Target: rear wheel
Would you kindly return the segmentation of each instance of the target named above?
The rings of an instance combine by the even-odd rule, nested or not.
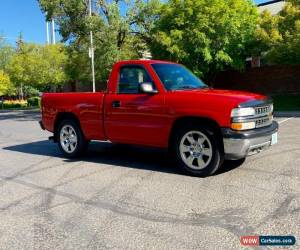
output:
[[[212,130],[206,126],[200,125],[186,125],[176,131],[172,147],[177,160],[178,165],[187,173],[191,175],[202,177],[208,176],[213,174],[219,169],[223,162],[223,153],[222,146],[213,130]]]
[[[56,132],[57,137],[58,145],[61,151],[64,155],[65,156],[69,158],[74,158],[80,156],[84,153],[88,146],[88,142],[86,141],[78,123],[76,121],[72,120],[64,120],[59,124],[57,134]]]

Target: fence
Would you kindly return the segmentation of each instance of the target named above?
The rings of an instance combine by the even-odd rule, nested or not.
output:
[[[245,70],[244,72],[232,71],[221,72],[216,78],[214,85],[215,88],[228,89],[241,90],[248,91],[265,94],[281,94],[300,93],[300,65],[276,65],[272,66],[268,66],[257,68],[250,68]]]

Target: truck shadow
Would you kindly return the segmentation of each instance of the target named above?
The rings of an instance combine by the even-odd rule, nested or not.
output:
[[[165,150],[141,147],[137,146],[117,144],[113,144],[104,142],[92,142],[90,145],[88,150],[84,156],[79,159],[67,159],[62,155],[57,146],[57,145],[47,140],[40,141],[10,146],[2,149],[29,154],[63,158],[65,162],[74,162],[78,161],[95,163],[106,164],[118,167],[125,167],[166,173],[177,174],[184,174],[181,170],[176,167],[174,163],[171,162],[167,151]],[[225,161],[220,171],[218,171],[215,175],[222,174],[235,169],[241,165],[244,161],[231,162],[233,161]]]

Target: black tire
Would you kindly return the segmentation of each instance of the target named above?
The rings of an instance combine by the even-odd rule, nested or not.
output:
[[[216,133],[206,125],[190,124],[186,124],[175,131],[170,147],[171,147],[171,152],[175,157],[176,162],[178,167],[182,170],[187,174],[193,176],[202,177],[206,177],[214,174],[221,166],[224,160],[224,156],[223,147]],[[197,131],[205,135],[209,141],[210,145],[209,146],[211,149],[211,153],[209,159],[211,159],[205,164],[209,164],[201,169],[194,169],[188,166],[184,161],[180,151],[180,145],[185,135],[193,131]]]
[[[85,151],[87,150],[88,146],[88,141],[85,139],[78,122],[71,119],[65,119],[60,122],[57,128],[56,137],[60,151],[62,152],[65,157],[70,158],[76,158],[82,156]],[[68,152],[65,147],[62,145],[63,143],[61,140],[60,135],[63,128],[67,128],[69,127],[73,128],[77,138],[77,143],[73,144],[74,148],[74,150]]]

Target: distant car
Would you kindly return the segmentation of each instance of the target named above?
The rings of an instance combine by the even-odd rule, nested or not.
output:
[[[221,166],[224,159],[237,160],[264,150],[277,142],[278,125],[273,119],[273,102],[264,96],[245,92],[222,90],[215,90],[210,88],[183,66],[170,62],[150,60],[136,60],[134,61],[123,61],[115,64],[109,78],[107,91],[95,93],[45,93],[42,97],[42,116],[41,127],[52,132],[54,141],[58,143],[60,149],[66,157],[76,157],[82,154],[91,140],[106,140],[116,143],[134,144],[164,148],[169,148],[180,167],[190,174],[197,176],[208,176],[216,172]]]

